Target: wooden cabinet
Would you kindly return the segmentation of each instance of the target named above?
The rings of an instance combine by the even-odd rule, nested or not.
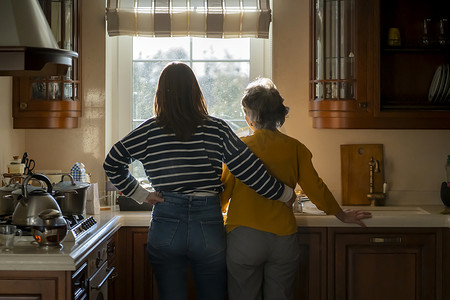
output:
[[[299,228],[298,235],[300,246],[300,258],[299,271],[295,280],[294,299],[303,300],[305,299],[316,300],[326,299],[326,256],[327,252],[326,245],[326,228],[313,228],[307,227],[305,228]]]
[[[158,299],[156,280],[155,278],[148,260],[146,248],[147,244],[148,227],[127,227],[127,239],[126,243],[128,246],[126,255],[129,259],[127,262],[128,273],[127,279],[129,284],[127,286],[130,288],[127,293],[127,299]]]
[[[80,31],[81,27],[80,20],[80,0],[38,0],[42,8],[56,40],[60,48],[73,51],[78,52],[79,56],[72,59],[72,67],[69,68],[65,76],[28,76],[14,77],[13,82],[13,128],[74,128],[78,127],[78,119],[81,115],[81,64],[80,53],[81,47],[80,43],[81,37]]]
[[[441,276],[440,270],[441,264],[441,231],[437,229],[384,228],[370,229],[333,228],[328,231],[328,256],[329,262],[328,266],[329,298],[338,300],[377,299],[441,299],[439,280]]]
[[[313,128],[373,128],[450,129],[450,72],[445,65],[450,63],[450,43],[449,36],[450,28],[447,21],[450,17],[450,2],[442,0],[422,1],[394,0],[311,0],[310,24],[311,31],[310,54],[311,58],[309,114],[313,119]],[[393,32],[392,27],[400,33],[400,44],[389,41],[389,32]],[[424,42],[424,24],[427,25],[428,42]],[[438,81],[435,87],[432,80]]]
[[[450,285],[448,284],[448,280],[450,277],[450,229],[444,229],[443,232],[443,248],[442,255],[443,259],[442,266],[442,275],[439,282],[442,287],[442,299],[450,299]]]
[[[59,271],[0,271],[0,299],[35,300],[41,299],[52,300],[67,300],[71,299],[70,291],[71,281],[71,272]]]
[[[108,280],[108,299],[113,300],[126,299],[123,296],[123,292],[121,287],[121,283],[120,279],[124,277],[123,271],[121,269],[120,258],[121,258],[119,246],[119,235],[117,231],[116,233],[112,235],[108,241],[107,246],[107,254],[108,268],[110,269],[114,268],[114,271],[111,276]],[[122,273],[122,276],[118,275]]]
[[[115,299],[124,299],[159,300],[156,281],[151,266],[148,261],[147,253],[146,249],[147,243],[148,227],[124,227],[119,230],[119,248],[121,264],[121,269],[126,276],[119,275],[122,288],[121,296]],[[188,289],[187,294],[189,299],[193,300],[197,298],[192,274],[188,271]]]
[[[450,229],[442,228],[390,228],[324,227],[303,227],[298,229],[298,239],[300,244],[301,258],[294,288],[294,299],[300,300],[311,299],[317,300],[334,299],[338,300],[381,299],[450,299],[450,291],[447,282],[450,271]],[[115,288],[116,297],[111,299],[159,299],[155,278],[147,259],[146,248],[148,227],[124,227],[119,230],[117,257],[121,270],[118,277],[119,289]],[[196,299],[195,289],[191,274],[188,274],[188,299]]]

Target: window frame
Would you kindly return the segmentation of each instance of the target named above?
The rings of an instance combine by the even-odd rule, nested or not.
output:
[[[105,129],[105,151],[107,153],[114,143],[121,139],[132,130],[133,94],[132,96],[133,82],[132,72],[133,68],[133,37],[127,36],[107,37],[106,40],[106,87],[105,120],[106,124]],[[272,78],[272,40],[271,33],[269,39],[258,39],[252,38],[250,41],[250,81],[260,76]]]

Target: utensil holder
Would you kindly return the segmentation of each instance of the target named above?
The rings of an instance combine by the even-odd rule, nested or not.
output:
[[[450,208],[450,188],[447,183],[448,182],[442,182],[441,187],[440,196],[442,201],[446,207]]]

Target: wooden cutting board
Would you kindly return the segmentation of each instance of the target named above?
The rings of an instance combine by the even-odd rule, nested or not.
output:
[[[383,148],[383,144],[349,144],[345,145],[341,145],[341,170],[342,192],[342,205],[370,205],[370,201],[366,198],[369,191],[369,163],[372,157],[379,162],[380,171],[374,174],[374,192],[382,192],[384,180],[384,169]]]

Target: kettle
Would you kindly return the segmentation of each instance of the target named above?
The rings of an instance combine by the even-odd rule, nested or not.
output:
[[[47,209],[54,209],[62,212],[56,200],[52,196],[52,186],[48,178],[44,175],[31,173],[24,181],[21,187],[21,195],[18,196],[18,202],[12,216],[12,224],[20,226],[31,226],[39,216],[40,212]],[[47,190],[40,188],[29,191],[28,183],[32,178],[44,182],[47,186]],[[60,198],[65,196],[59,196]]]
[[[62,217],[61,212],[55,209],[47,209],[40,212],[38,218],[35,218],[31,226],[31,232],[33,236],[37,243],[41,246],[61,246],[61,244],[64,240],[68,232],[68,222]]]

